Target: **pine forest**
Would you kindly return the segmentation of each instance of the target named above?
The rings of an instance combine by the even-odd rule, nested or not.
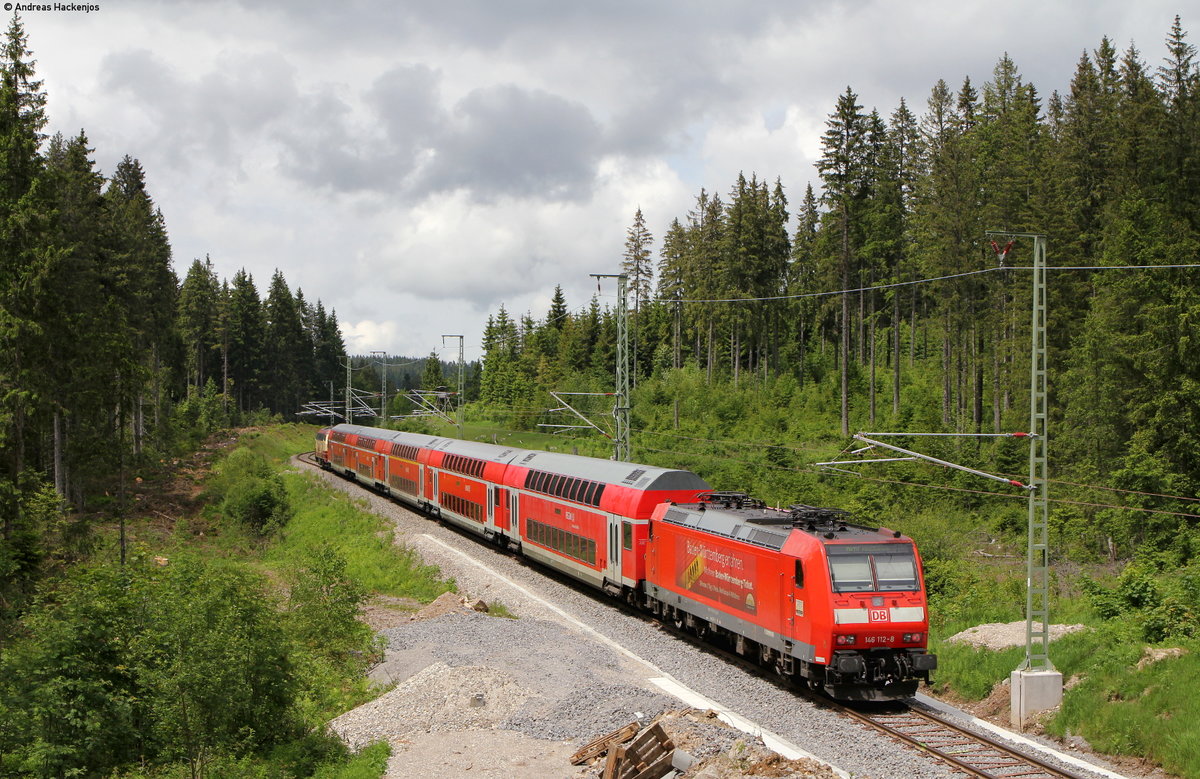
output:
[[[276,271],[263,295],[246,271],[219,280],[208,258],[193,260],[181,282],[176,274],[165,219],[147,190],[145,172],[137,160],[127,155],[109,177],[96,169],[87,135],[44,137],[47,102],[21,22],[14,16],[0,54],[0,272],[0,550],[0,609],[12,607],[45,554],[62,554],[73,529],[54,520],[59,504],[82,510],[104,507],[119,515],[131,509],[122,496],[125,483],[139,469],[191,447],[204,435],[232,424],[292,414],[331,379],[341,377],[345,351],[335,313],[290,288],[282,272]]]
[[[880,109],[852,86],[834,85],[810,183],[753,170],[699,189],[684,214],[652,214],[633,203],[622,251],[610,259],[626,280],[632,461],[693,470],[718,489],[744,491],[773,505],[832,506],[914,537],[922,555],[939,692],[978,702],[1020,661],[1020,649],[986,654],[942,641],[967,626],[1024,619],[1027,491],[1030,444],[1004,434],[1030,431],[1035,237],[1047,248],[1046,352],[1051,614],[1093,627],[1056,644],[1055,659],[1073,690],[1044,726],[1049,736],[1086,738],[1097,750],[1146,758],[1181,776],[1200,778],[1200,702],[1162,691],[1200,685],[1200,60],[1178,16],[1153,54],[1103,38],[1080,56],[1064,91],[1041,92],[1004,53],[982,84],[948,75],[923,94]],[[619,334],[615,278],[605,277],[591,300],[569,301],[559,285],[547,311],[494,310],[481,334],[482,359],[465,366],[442,361],[445,351],[394,363],[347,354],[336,313],[289,283],[282,270],[257,281],[245,269],[221,279],[210,256],[179,261],[134,149],[109,173],[98,170],[87,135],[50,134],[45,90],[19,15],[11,19],[0,52],[0,774],[25,777],[380,776],[387,744],[353,755],[324,728],[331,718],[379,694],[364,676],[383,648],[357,616],[370,593],[423,603],[456,586],[392,536],[391,527],[286,465],[314,440],[304,403],[329,397],[335,409],[348,382],[384,409],[352,421],[608,458]],[[858,465],[856,433],[888,434],[895,445],[1009,481],[911,460]],[[462,418],[416,418],[405,391],[417,386],[451,399],[465,367]],[[1144,670],[1138,658],[1151,646],[1180,652]]]
[[[850,434],[861,431],[989,434],[1023,431],[1029,427],[1032,272],[1032,234],[1044,235],[1048,251],[1048,357],[1051,458],[1063,502],[1054,508],[1056,532],[1085,555],[1129,557],[1145,540],[1160,548],[1195,545],[1200,433],[1200,360],[1193,351],[1200,300],[1200,86],[1195,51],[1177,20],[1159,65],[1150,65],[1134,47],[1119,54],[1107,38],[1081,56],[1067,93],[1042,96],[1005,55],[984,85],[935,83],[922,107],[902,101],[888,115],[865,109],[852,87],[838,95],[822,137],[818,187],[809,184],[793,206],[781,181],[741,174],[726,193],[701,189],[691,210],[668,220],[657,239],[640,208],[632,218],[621,263],[629,288],[635,458],[666,456],[715,473],[722,488],[749,488],[778,503],[809,492],[860,490],[834,474],[818,480],[809,464],[851,446]],[[483,407],[529,428],[554,419],[547,390],[612,390],[616,332],[615,313],[596,299],[573,311],[559,289],[543,318],[500,310],[488,321],[478,392]],[[1018,477],[1027,472],[1024,446],[968,436],[920,441],[926,453]],[[926,467],[900,466],[861,473],[901,481],[938,481]],[[862,481],[861,496],[876,501],[896,488]],[[989,491],[992,487],[950,474],[948,484]]]

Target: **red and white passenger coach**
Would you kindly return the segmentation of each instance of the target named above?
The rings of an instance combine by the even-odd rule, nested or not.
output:
[[[714,492],[699,476],[687,471],[344,424],[317,432],[315,450],[320,465],[638,606],[691,631],[725,641],[738,652],[774,666],[779,673],[800,678],[838,698],[874,700],[910,696],[936,666],[936,657],[926,652],[928,617],[919,556],[911,539],[891,531],[846,523],[844,511],[801,506],[775,510],[740,493]]]

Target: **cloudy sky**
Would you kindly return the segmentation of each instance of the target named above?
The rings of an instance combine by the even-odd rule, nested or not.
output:
[[[1181,6],[1156,0],[906,0],[713,2],[706,0],[407,0],[192,2],[94,0],[95,12],[29,10],[22,15],[49,99],[50,132],[87,133],[105,175],[127,154],[140,160],[171,235],[177,273],[184,275],[193,258],[210,256],[221,278],[247,268],[263,294],[276,267],[309,298],[337,311],[350,352],[422,355],[442,348],[442,333],[465,333],[468,360],[478,357],[483,323],[499,307],[543,317],[555,284],[561,284],[571,307],[584,306],[597,287],[588,274],[617,272],[627,227],[640,206],[656,239],[689,208],[701,186],[724,194],[742,171],[782,182],[795,204],[815,175],[820,133],[839,93],[852,86],[863,105],[889,115],[903,97],[919,115],[937,78],[957,88],[967,75],[980,87],[1005,51],[1043,95],[1065,90],[1081,54],[1109,36],[1121,52],[1133,42],[1152,67],[1162,62],[1164,40]],[[455,360],[457,343],[441,353]]]

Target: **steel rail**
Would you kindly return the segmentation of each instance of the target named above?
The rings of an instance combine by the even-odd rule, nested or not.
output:
[[[839,702],[830,702],[831,706],[848,716],[930,754],[973,776],[985,779],[1083,779],[1083,775],[1058,768],[986,736],[959,726],[937,715],[903,702],[897,702],[905,708],[898,712],[870,713],[860,711]]]

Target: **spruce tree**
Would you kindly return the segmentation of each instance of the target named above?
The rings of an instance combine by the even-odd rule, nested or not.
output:
[[[824,186],[823,200],[829,206],[838,236],[838,259],[839,277],[843,290],[850,289],[858,271],[857,245],[858,211],[867,183],[866,148],[867,120],[852,89],[847,87],[826,122],[827,129],[822,137],[822,154],[817,164]],[[850,319],[850,296],[843,292],[840,326],[840,415],[842,435],[849,435],[849,368],[851,324]]]

